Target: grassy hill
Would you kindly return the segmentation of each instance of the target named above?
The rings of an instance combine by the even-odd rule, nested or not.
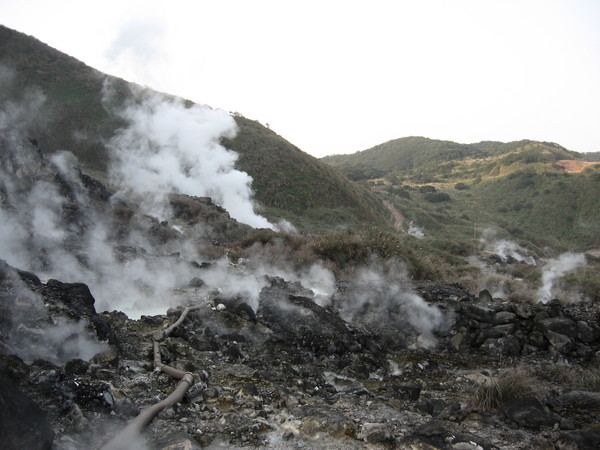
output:
[[[389,215],[378,198],[369,190],[355,183],[351,183],[341,173],[299,149],[271,130],[257,122],[241,116],[235,116],[239,131],[235,138],[224,142],[227,147],[237,152],[240,156],[236,166],[254,176],[253,187],[256,199],[272,213],[312,230],[322,231],[340,226],[352,227],[370,224],[384,224],[388,219]]]
[[[30,137],[38,140],[42,151],[50,153],[61,148],[71,150],[80,160],[83,170],[105,181],[108,157],[104,144],[124,122],[105,108],[102,103],[102,91],[105,80],[110,79],[112,88],[117,91],[116,102],[123,101],[129,96],[129,82],[106,75],[42,43],[33,38],[0,25],[0,83],[4,86],[0,91],[0,102],[18,105],[34,101],[39,92],[46,98],[39,110],[39,115],[29,129]],[[236,138],[223,142],[241,155],[236,167],[250,174],[254,180],[255,199],[265,208],[261,213],[273,220],[284,218],[306,231],[323,231],[341,227],[359,227],[385,223],[389,215],[378,198],[368,190],[351,182],[329,166],[302,151],[256,121],[239,116],[235,119],[240,129]]]
[[[560,160],[584,161],[584,155],[570,151],[554,143],[522,141],[508,143],[488,142],[465,144],[414,137],[410,137],[387,142],[368,150],[349,155],[337,155],[322,159],[354,179],[369,179],[373,189],[393,204],[404,217],[405,229],[412,220],[413,226],[421,227],[430,239],[428,244],[453,254],[468,254],[476,248],[483,229],[490,227],[497,229],[501,234],[533,247],[581,250],[600,245],[600,166],[580,164],[581,172],[567,173]]]
[[[508,143],[488,141],[475,144],[461,144],[449,141],[436,140],[420,137],[407,137],[386,142],[367,150],[348,155],[335,155],[326,157],[321,160],[337,168],[352,179],[373,179],[375,175],[400,177],[416,182],[430,182],[468,178],[475,174],[479,176],[482,172],[495,170],[503,166],[517,163],[548,162],[579,157],[575,152],[571,152],[556,144],[538,142],[526,140]]]

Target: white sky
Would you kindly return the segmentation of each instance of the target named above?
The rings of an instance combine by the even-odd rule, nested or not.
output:
[[[398,137],[419,136],[469,143],[484,140],[512,141],[526,138],[556,142],[575,151],[600,151],[600,0],[370,0],[366,1],[340,0],[200,0],[190,1],[0,0],[0,23],[30,35],[102,71],[226,111],[235,111],[266,124],[303,150],[315,156],[359,151]]]

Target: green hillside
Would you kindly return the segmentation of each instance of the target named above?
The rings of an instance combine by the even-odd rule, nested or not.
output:
[[[256,199],[273,213],[297,224],[304,224],[306,228],[319,231],[340,227],[351,227],[370,224],[383,224],[388,220],[389,214],[377,196],[360,185],[351,182],[336,170],[302,151],[271,130],[257,122],[241,116],[235,116],[239,131],[235,138],[224,142],[227,147],[239,153],[238,167],[253,176],[253,187]]]
[[[29,128],[30,137],[38,141],[42,150],[49,153],[61,149],[71,150],[79,159],[85,171],[106,182],[107,150],[103,144],[124,124],[121,119],[105,109],[102,102],[102,89],[107,78],[117,93],[116,102],[123,102],[130,94],[129,83],[106,75],[30,37],[0,25],[0,81],[5,88],[0,91],[0,101],[18,105],[35,101],[37,93],[42,93],[46,100],[40,108],[34,108],[40,112]],[[239,127],[237,138],[223,142],[241,155],[236,167],[250,174],[254,180],[255,199],[265,208],[261,213],[273,220],[284,218],[305,231],[322,231],[344,227],[359,227],[385,223],[389,215],[378,198],[368,190],[351,182],[329,166],[302,151],[256,121],[239,116],[235,119]]]
[[[374,190],[393,204],[405,219],[403,228],[407,229],[410,223],[423,229],[424,234],[430,238],[428,244],[453,254],[468,254],[477,248],[482,231],[489,227],[499,230],[500,234],[520,241],[527,246],[544,248],[582,250],[600,245],[600,165],[582,166],[577,173],[569,173],[557,162],[565,159],[582,163],[584,156],[553,143],[522,141],[508,143],[484,142],[473,144],[461,144],[415,137],[410,137],[391,141],[355,154],[333,156],[322,159],[355,179],[369,179]]]
[[[373,179],[373,175],[386,176],[393,175],[416,182],[431,182],[457,180],[463,177],[479,176],[483,172],[492,171],[504,165],[522,162],[526,163],[537,162],[551,162],[562,159],[572,159],[577,155],[556,144],[538,142],[526,140],[508,143],[488,141],[475,144],[461,144],[449,141],[436,140],[420,137],[407,137],[386,142],[367,150],[348,155],[335,155],[326,157],[321,160],[337,168],[352,179]],[[507,160],[499,161],[505,156]]]

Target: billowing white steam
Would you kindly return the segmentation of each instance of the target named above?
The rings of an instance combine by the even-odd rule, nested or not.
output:
[[[3,327],[0,331],[0,344],[11,353],[17,354],[25,363],[30,363],[36,359],[41,358],[57,364],[63,364],[72,359],[76,358],[88,360],[96,354],[108,350],[108,344],[97,341],[90,329],[87,319],[82,319],[76,322],[63,317],[52,318],[48,313],[39,295],[29,289],[20,279],[16,272],[3,261],[0,261],[0,275],[3,279],[4,288],[10,287],[12,294],[3,299]]]
[[[566,274],[586,264],[586,258],[584,254],[572,253],[568,252],[561,255],[557,258],[548,261],[543,268],[541,280],[541,286],[538,291],[538,296],[541,301],[545,303],[553,299],[558,293],[557,282]]]
[[[257,228],[275,228],[267,220],[254,212],[251,187],[252,178],[246,173],[233,168],[238,155],[222,146],[219,141],[223,137],[234,137],[236,130],[235,120],[226,112],[199,105],[186,106],[181,99],[171,98],[141,90],[137,95],[136,102],[130,104],[119,112],[129,124],[127,128],[121,130],[109,143],[113,156],[110,172],[111,180],[120,190],[119,194],[131,199],[136,197],[146,212],[160,218],[167,218],[165,195],[175,192],[195,196],[207,196],[227,210],[234,219]]]
[[[409,230],[408,228],[407,233],[419,239],[423,239],[425,236],[423,229],[418,226],[412,221],[411,221],[409,225]]]
[[[4,129],[2,134],[5,170],[1,167],[0,189],[4,198],[0,210],[0,256],[13,266],[34,272],[43,279],[55,278],[63,281],[87,283],[96,300],[97,311],[119,309],[135,319],[143,314],[160,314],[179,301],[173,294],[174,289],[186,287],[190,279],[200,274],[182,259],[165,257],[165,248],[155,248],[143,235],[129,229],[129,234],[116,243],[111,228],[104,214],[96,210],[76,169],[77,159],[69,152],[59,152],[43,163],[36,151],[22,136],[21,117],[26,117],[27,104],[10,106],[10,111],[2,111]],[[110,142],[117,160],[112,165],[112,176],[119,187],[121,197],[132,204],[143,203],[147,211],[169,219],[164,196],[174,191],[195,195],[208,195],[219,201],[240,220],[259,226],[271,226],[266,220],[253,212],[249,176],[232,168],[237,155],[218,144],[220,136],[233,133],[234,123],[228,114],[202,107],[187,107],[178,100],[143,95],[136,106],[131,105],[123,113],[131,125]],[[277,251],[267,254],[257,249],[249,271],[231,271],[223,260],[201,275],[210,288],[220,288],[226,296],[241,295],[256,309],[260,291],[267,282],[263,275],[281,276],[290,281],[300,280],[318,295],[328,297],[334,290],[333,274],[318,264],[300,273],[287,269],[289,262],[275,256],[284,254]],[[115,245],[143,248],[149,252],[143,257],[122,259],[115,256]],[[204,258],[197,254],[193,243],[187,246],[182,238],[175,250],[189,261]],[[65,215],[73,206],[85,217],[84,224]],[[72,197],[68,199],[55,179],[56,172],[62,176],[62,183],[69,185]]]
[[[505,239],[498,239],[496,230],[492,228],[487,228],[482,233],[480,240],[480,248],[486,251],[494,253],[504,261],[507,261],[510,257],[517,261],[535,265],[535,259],[529,255],[526,249],[525,249],[515,242]]]
[[[411,289],[405,269],[401,264],[388,264],[386,268],[374,263],[370,268],[360,269],[352,284],[351,295],[340,305],[342,316],[348,321],[361,320],[367,320],[371,326],[382,327],[388,326],[400,330],[407,330],[406,324],[410,325],[418,334],[418,338],[415,344],[422,347],[432,347],[436,341],[433,332],[443,324],[444,320],[442,312],[437,308],[429,304]]]

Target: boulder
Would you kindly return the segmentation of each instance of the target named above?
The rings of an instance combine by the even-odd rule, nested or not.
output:
[[[517,316],[522,319],[529,319],[535,315],[535,311],[534,306],[530,303],[518,302],[514,304],[514,311]]]
[[[571,352],[576,349],[576,344],[573,339],[563,334],[561,334],[548,330],[544,333],[546,337],[554,349],[563,354],[567,354]]]
[[[54,438],[54,433],[51,427],[50,422],[45,414],[28,396],[21,392],[4,371],[0,369],[0,441],[5,449],[51,449]]]
[[[570,338],[575,338],[578,333],[578,327],[576,323],[572,320],[566,317],[549,317],[541,320],[537,322],[538,328],[545,334],[549,332],[557,333],[566,336]]]
[[[507,356],[516,356],[520,354],[521,348],[521,342],[514,336],[510,335],[504,337],[487,339],[481,346],[481,350],[488,355],[496,357]]]
[[[480,322],[492,324],[496,324],[496,312],[492,309],[474,305],[468,304],[464,310],[464,315],[468,318],[473,319],[478,322]]]
[[[577,322],[577,338],[581,341],[587,344],[590,344],[598,340],[598,334],[599,336],[598,330],[591,327],[586,321],[581,320]]]
[[[493,298],[489,290],[485,289],[481,291],[480,290],[478,297],[481,302],[485,302],[488,303],[493,301]]]
[[[551,427],[560,422],[560,416],[552,412],[547,406],[543,404],[535,397],[522,397],[511,401],[505,405],[501,410],[505,417],[523,427],[537,429],[541,427]]]
[[[549,403],[554,408],[572,407],[573,406],[580,408],[600,410],[600,392],[577,390],[575,390],[559,396],[552,399]]]
[[[584,428],[580,430],[571,431],[562,433],[554,444],[556,450],[597,450],[600,446],[600,427],[598,425],[590,427]]]

